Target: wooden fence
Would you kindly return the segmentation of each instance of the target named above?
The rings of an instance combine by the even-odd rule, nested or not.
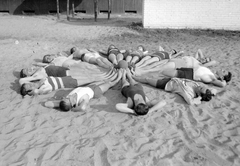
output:
[[[57,12],[56,0],[0,0],[0,12],[4,12],[12,14],[49,14],[53,13],[53,14]],[[142,0],[111,0],[111,13],[117,13],[121,14],[122,13],[142,13]],[[72,10],[72,4],[74,3],[75,12],[80,12],[88,14],[90,14],[94,13],[94,0],[69,0],[70,4],[70,10]],[[108,0],[98,0],[99,13],[100,12],[104,13],[108,11]],[[65,13],[67,9],[67,0],[59,0],[60,9],[60,13]]]

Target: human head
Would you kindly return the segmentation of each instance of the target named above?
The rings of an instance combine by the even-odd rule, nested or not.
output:
[[[42,62],[45,63],[50,63],[54,60],[55,56],[55,55],[50,54],[52,55],[48,54],[46,55],[44,55]]]
[[[20,78],[28,77],[27,76],[25,73],[26,73],[25,70],[26,69],[22,69],[20,72]]]
[[[60,109],[65,112],[67,112],[71,110],[72,106],[70,100],[71,99],[65,98],[67,99],[63,99],[59,104]]]
[[[142,116],[142,115],[146,115],[148,113],[149,109],[149,107],[145,104],[141,103],[137,105],[134,107],[134,110],[136,114]]]
[[[201,98],[201,101],[209,101],[213,98],[211,97],[214,96],[214,94],[212,94],[212,92],[208,89],[206,89],[205,92],[201,92],[200,94]]]
[[[72,54],[78,49],[76,47],[72,47],[70,50],[70,54]]]
[[[147,51],[146,50],[144,46],[143,45],[139,45],[137,48],[137,50],[139,50],[143,52]]]
[[[216,73],[218,78],[218,80],[226,80],[224,81],[229,82],[230,81],[232,77],[232,73],[224,70],[221,70]]]
[[[31,76],[37,71],[38,67],[34,66],[30,66],[32,67],[25,68],[20,71],[20,78],[28,77]]]
[[[20,94],[23,96],[30,95],[32,95],[32,91],[35,89],[36,89],[35,83],[25,83],[21,86],[20,90]]]
[[[108,52],[112,49],[116,48],[116,46],[112,44],[110,46],[109,44],[108,51]]]

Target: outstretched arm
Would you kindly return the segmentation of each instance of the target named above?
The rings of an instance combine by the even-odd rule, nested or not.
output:
[[[59,104],[61,100],[57,100],[55,101],[48,101],[44,103],[44,106],[50,108],[58,108],[59,106]]]
[[[116,104],[116,109],[121,112],[124,113],[136,114],[135,113],[135,111],[129,108],[128,109],[128,104],[126,103],[120,103]]]
[[[151,113],[158,110],[167,104],[165,100],[157,101],[158,100],[153,100],[149,102],[149,106],[152,108],[149,109],[149,113]]]

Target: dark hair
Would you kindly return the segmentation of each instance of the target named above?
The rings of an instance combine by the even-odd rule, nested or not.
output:
[[[142,45],[138,45],[137,49],[138,48],[140,47],[143,48],[143,52],[147,51],[146,50],[144,46]]]
[[[229,82],[230,81],[232,77],[232,73],[230,72],[229,71],[227,75],[224,75],[223,79],[227,82]]]
[[[71,105],[70,105],[64,100],[62,100],[59,104],[60,109],[65,112],[67,112],[72,108]]]
[[[72,47],[70,50],[70,54],[72,54],[76,51],[76,47]]]
[[[23,68],[20,72],[20,78],[23,78],[28,76],[24,73],[24,69]]]
[[[20,89],[20,93],[23,97],[27,95],[29,95],[27,94],[33,90],[27,90],[25,86],[26,86],[26,83],[22,84],[22,85]]]
[[[207,88],[206,93],[201,93],[201,97],[202,97],[201,101],[209,101],[213,98],[211,97],[214,96],[214,94],[212,94],[212,92],[208,89]]]
[[[42,62],[45,63],[49,63],[49,60],[48,62],[47,57],[52,56],[49,54],[45,55],[44,56]]]
[[[146,115],[148,113],[149,109],[149,107],[145,104],[141,103],[137,105],[134,107],[134,109],[136,114],[139,115]]]

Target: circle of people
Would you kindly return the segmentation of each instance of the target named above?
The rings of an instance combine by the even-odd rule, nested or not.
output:
[[[203,55],[202,50],[198,49],[196,55],[192,56],[186,56],[182,50],[178,52],[174,49],[169,52],[165,51],[160,45],[157,51],[150,53],[140,44],[136,49],[122,50],[111,44],[107,50],[80,49],[76,47],[71,48],[68,54],[65,52],[45,55],[41,63],[35,63],[29,67],[21,70],[19,82],[21,87],[20,92],[22,96],[28,95],[30,96],[46,94],[59,89],[68,88],[74,88],[71,92],[60,100],[48,101],[43,105],[50,108],[59,108],[63,111],[76,110],[86,110],[91,99],[101,97],[107,91],[119,82],[122,82],[121,91],[122,95],[127,99],[126,103],[120,103],[116,104],[116,109],[121,112],[137,115],[145,115],[150,112],[158,110],[166,104],[166,101],[157,99],[149,100],[143,89],[142,84],[147,84],[159,89],[178,94],[190,105],[199,104],[204,101],[210,101],[219,91],[205,84],[211,84],[220,87],[225,87],[232,77],[232,73],[224,70],[214,73],[208,67],[219,63]],[[148,77],[149,72],[155,74],[155,77]],[[84,66],[86,64],[89,68],[86,73]],[[99,70],[90,70],[94,66]],[[104,69],[103,71],[98,69]]]

